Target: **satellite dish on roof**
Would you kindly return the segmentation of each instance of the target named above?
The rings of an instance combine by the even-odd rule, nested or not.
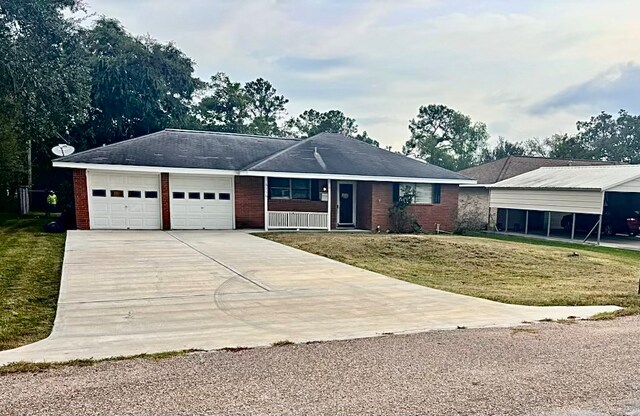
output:
[[[68,156],[74,153],[75,149],[74,147],[66,144],[57,144],[59,145],[55,146],[51,149],[54,154],[55,155],[61,157]]]

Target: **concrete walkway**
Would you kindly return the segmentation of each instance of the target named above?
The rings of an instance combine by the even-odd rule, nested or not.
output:
[[[600,312],[615,310],[613,306],[593,307],[530,307],[510,305],[440,291],[408,283],[304,252],[241,232],[70,231],[67,240],[58,310],[53,332],[47,339],[30,345],[0,353],[0,365],[17,361],[61,361],[86,358],[101,358],[187,349],[205,349],[263,346],[282,340],[297,342],[345,339],[376,336],[385,333],[406,333],[459,327],[509,326],[545,318],[587,317]]]

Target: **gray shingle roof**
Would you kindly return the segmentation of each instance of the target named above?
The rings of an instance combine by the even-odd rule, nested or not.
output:
[[[342,135],[330,133],[321,133],[298,143],[246,169],[250,171],[307,173],[373,176],[404,177],[432,178],[437,179],[455,179],[468,180],[465,176],[400,154],[394,153]]]
[[[119,165],[214,169],[219,170],[240,170],[249,165],[267,157],[300,141],[299,140],[224,133],[191,131],[167,129],[162,131],[106,146],[100,147],[57,159],[56,161],[65,162]]]
[[[509,156],[504,158],[474,167],[462,170],[458,172],[470,178],[477,179],[478,184],[493,184],[537,169],[543,167],[578,166],[588,166],[609,165],[620,164],[615,162],[609,162],[590,160],[577,160],[546,158],[542,157],[516,156]]]
[[[89,150],[55,160],[55,162],[181,168],[193,168],[255,172],[305,173],[406,178],[422,178],[461,181],[470,180],[464,175],[370,145],[339,134],[323,133],[304,140],[221,133],[166,129],[162,131],[110,145]]]

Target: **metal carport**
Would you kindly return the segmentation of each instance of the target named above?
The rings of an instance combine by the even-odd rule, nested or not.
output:
[[[525,234],[529,234],[529,221],[531,213],[544,213],[547,237],[551,234],[554,213],[572,214],[571,239],[575,239],[576,223],[576,214],[586,214],[598,216],[597,222],[586,238],[595,231],[597,225],[597,240],[599,244],[603,223],[602,218],[605,211],[605,201],[608,195],[625,194],[633,194],[640,197],[640,165],[616,165],[614,166],[592,166],[550,167],[542,168],[490,185],[490,207],[506,210],[505,231],[509,231],[509,212],[516,210],[521,217],[524,212],[524,226],[517,229],[523,228]]]

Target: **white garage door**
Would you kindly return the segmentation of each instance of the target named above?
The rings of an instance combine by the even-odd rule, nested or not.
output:
[[[161,212],[159,174],[116,173],[94,172],[90,171],[88,174],[90,229],[161,229]]]
[[[171,214],[172,229],[233,229],[233,177],[210,176],[178,175],[171,174],[170,178]]]

